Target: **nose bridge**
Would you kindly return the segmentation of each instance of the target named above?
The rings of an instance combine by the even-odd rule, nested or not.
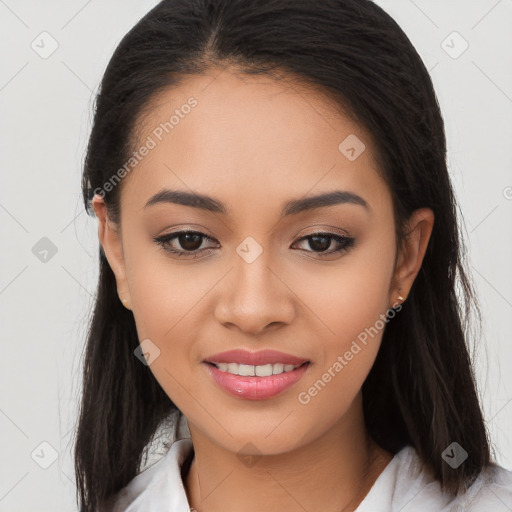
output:
[[[247,299],[255,298],[259,297],[263,299],[268,292],[275,288],[273,281],[275,277],[272,265],[271,250],[265,249],[253,236],[247,236],[239,245],[235,250],[239,258],[235,258],[235,268],[234,295],[238,295],[241,300],[247,295]]]
[[[252,237],[246,237],[236,249],[236,258],[234,258],[234,269],[226,287],[222,293],[216,308],[218,321],[235,324],[243,330],[256,332],[271,323],[290,322],[294,313],[294,305],[288,289],[281,281],[278,276],[278,271],[273,263],[271,252],[266,250]]]

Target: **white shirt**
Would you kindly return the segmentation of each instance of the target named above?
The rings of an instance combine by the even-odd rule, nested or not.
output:
[[[393,458],[381,473],[355,512],[512,512],[512,472],[494,463],[479,475],[467,492],[453,500],[441,492],[439,483],[427,472],[419,470],[421,462],[413,446],[405,446]],[[113,512],[190,512],[190,508],[181,476],[181,467],[190,455],[193,447],[190,437],[185,434],[179,439],[175,439],[166,453],[156,462],[142,471],[119,493]]]

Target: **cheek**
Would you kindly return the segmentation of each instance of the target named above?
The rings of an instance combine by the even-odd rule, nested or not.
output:
[[[323,352],[321,357],[308,378],[297,391],[297,400],[303,412],[308,416],[314,418],[321,418],[310,433],[311,437],[318,434],[348,413],[375,361],[381,342],[386,322],[386,316],[381,314],[378,307],[379,301],[370,302],[366,300],[360,304],[356,303],[349,310],[341,311],[337,318],[330,319],[336,334],[323,339]]]
[[[330,272],[324,286],[318,286],[308,291],[305,286],[302,292],[306,302],[323,324],[321,348],[316,352],[320,355],[314,377],[321,379],[322,383],[328,382],[327,387],[334,393],[340,393],[344,396],[353,397],[364,381],[374,362],[379,349],[383,333],[389,319],[386,315],[389,305],[389,290],[392,277],[394,260],[394,251],[392,244],[382,239],[375,238],[370,242],[364,243],[357,252],[347,257],[335,272]]]
[[[334,270],[316,276],[315,280],[303,279],[302,289],[298,292],[307,304],[311,310],[324,326],[325,337],[341,350],[361,333],[373,327],[382,328],[380,320],[381,315],[385,314],[389,306],[389,291],[393,272],[394,254],[392,250],[381,248],[374,248],[369,245],[350,255]],[[311,282],[315,282],[315,286],[311,287]]]
[[[180,318],[185,315],[187,302],[190,295],[176,292],[176,280],[174,280],[170,289],[170,283],[166,284],[164,277],[154,279],[150,270],[140,274],[130,287],[132,306],[139,337],[158,339],[162,342],[171,336],[175,330]]]
[[[125,258],[132,307],[138,332],[140,338],[154,338],[164,342],[168,339],[187,322],[187,315],[207,292],[211,284],[197,279],[191,265],[180,265],[166,257],[159,248],[150,242],[128,243]]]

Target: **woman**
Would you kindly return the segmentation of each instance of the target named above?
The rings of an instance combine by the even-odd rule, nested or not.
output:
[[[456,217],[456,203],[446,166],[444,126],[430,78],[408,37],[384,11],[368,0],[163,0],[134,26],[118,46],[104,75],[97,101],[82,181],[85,207],[98,218],[100,269],[97,299],[87,342],[83,392],[75,454],[80,510],[232,512],[275,511],[512,510],[512,473],[493,462],[466,344],[467,314],[475,298],[464,264]],[[457,278],[462,287],[461,305],[455,290]]]

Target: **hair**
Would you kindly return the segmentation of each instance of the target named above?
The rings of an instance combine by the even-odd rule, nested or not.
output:
[[[421,267],[401,311],[386,326],[377,358],[362,387],[364,416],[369,433],[380,446],[394,454],[411,444],[442,486],[453,497],[467,489],[490,460],[490,449],[466,339],[470,313],[474,309],[481,315],[465,263],[465,251],[457,220],[457,206],[447,168],[444,124],[431,78],[410,40],[390,15],[368,0],[162,0],[122,38],[105,71],[95,102],[94,120],[83,167],[82,190],[85,208],[92,217],[91,198],[132,155],[140,118],[157,94],[178,85],[183,78],[230,65],[243,73],[292,78],[327,94],[373,138],[378,166],[391,192],[398,251],[404,242],[406,221],[415,208],[431,207],[436,220]],[[133,355],[139,344],[133,313],[124,307],[118,297],[115,277],[100,244],[99,251],[99,278],[93,313],[88,329],[83,368],[83,383],[74,454],[78,497],[81,512],[101,510],[140,470],[143,453],[162,421],[177,409],[146,366]],[[453,470],[443,461],[442,452],[455,440],[469,453],[463,464]],[[110,220],[120,224],[120,185],[103,194]]]

